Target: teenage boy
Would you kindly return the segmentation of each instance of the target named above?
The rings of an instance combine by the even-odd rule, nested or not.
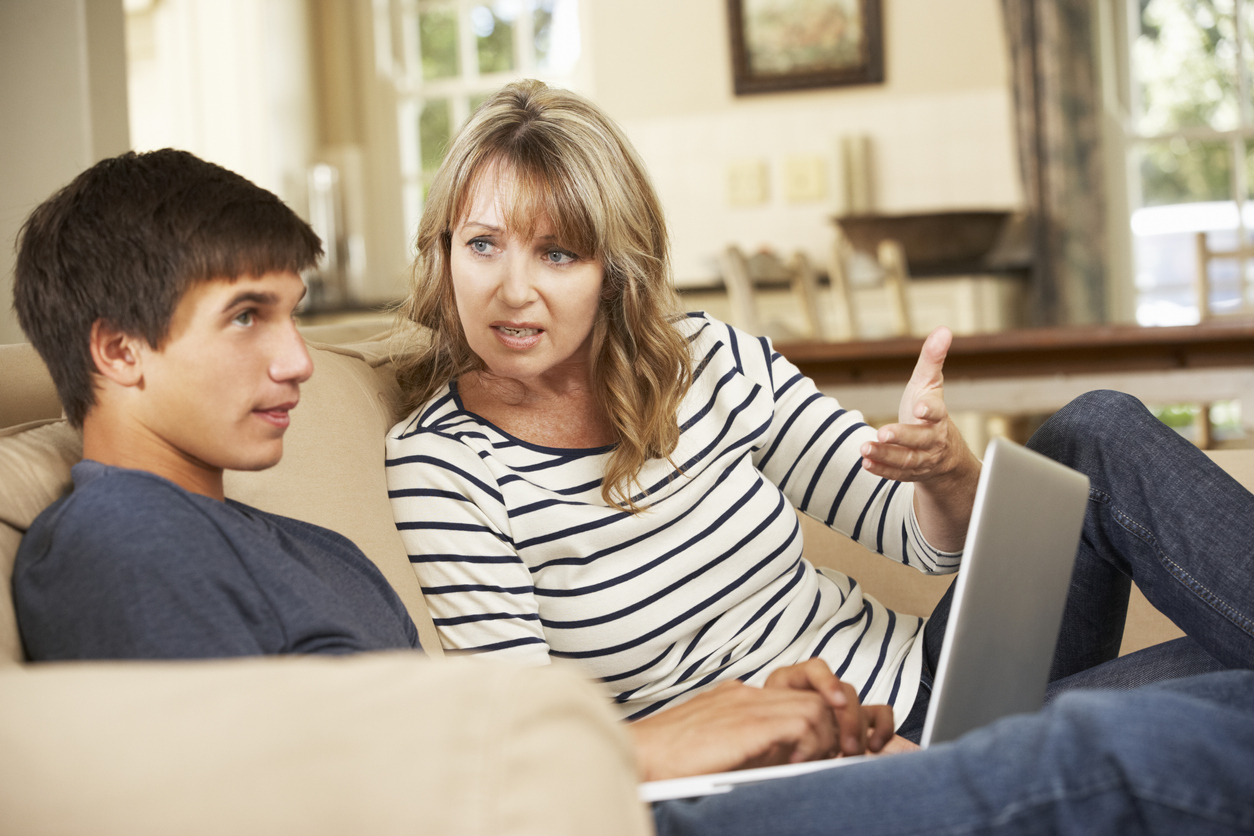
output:
[[[417,631],[398,597],[374,565],[345,537],[317,526],[267,513],[223,498],[223,470],[264,470],[280,461],[285,430],[313,365],[293,318],[305,290],[298,273],[314,264],[322,249],[316,234],[276,197],[242,177],[185,152],[166,150],[107,159],[86,171],[33,212],[20,236],[14,291],[20,325],[50,370],[69,421],[83,432],[84,460],[73,468],[74,490],[40,515],[21,542],[13,573],[13,593],[26,652],[34,660],[89,658],[199,658],[291,653],[340,653],[419,646]]]

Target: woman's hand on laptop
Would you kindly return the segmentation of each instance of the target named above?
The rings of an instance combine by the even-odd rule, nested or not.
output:
[[[837,722],[825,698],[813,691],[757,688],[732,679],[681,704],[630,724],[641,781],[659,780],[831,757],[839,749]]]
[[[821,695],[831,708],[839,729],[839,737],[837,755],[858,755],[867,752],[879,752],[894,737],[894,720],[892,708],[886,705],[861,705],[854,686],[840,680],[822,659],[813,658],[802,663],[778,669],[768,677],[764,687],[812,691]]]
[[[751,687],[738,681],[726,682],[677,706],[630,724],[641,780],[650,781],[819,759],[879,750],[893,737],[892,711],[888,706],[861,706],[852,687],[840,682],[820,659],[774,671],[764,688]]]

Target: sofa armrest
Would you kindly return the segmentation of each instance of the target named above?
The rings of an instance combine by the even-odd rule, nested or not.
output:
[[[83,663],[0,669],[0,804],[7,832],[29,834],[343,834],[646,834],[651,828],[636,795],[635,767],[627,736],[595,688],[562,669],[527,670],[460,660],[429,660],[408,651],[341,658],[283,658],[177,663]]]

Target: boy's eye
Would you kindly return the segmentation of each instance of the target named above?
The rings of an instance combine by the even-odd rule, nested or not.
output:
[[[242,311],[233,318],[232,323],[243,326],[248,326],[252,325],[255,317],[255,312],[251,310]]]

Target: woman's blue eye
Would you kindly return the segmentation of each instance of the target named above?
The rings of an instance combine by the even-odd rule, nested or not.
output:
[[[547,254],[548,259],[555,264],[562,264],[574,261],[576,257],[572,253],[562,250],[550,250]]]
[[[475,253],[483,254],[487,252],[490,246],[489,242],[479,239],[470,241],[469,246]]]

